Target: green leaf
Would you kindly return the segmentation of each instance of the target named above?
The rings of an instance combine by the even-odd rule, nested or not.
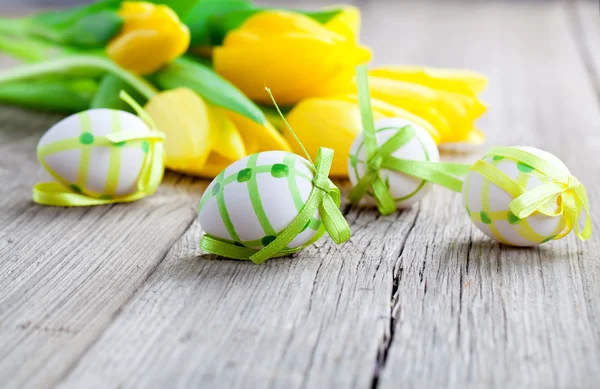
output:
[[[64,112],[76,112],[88,109],[93,95],[97,87],[97,83],[92,80],[79,80],[70,82],[60,81],[21,81],[2,84],[0,88],[0,103],[11,104],[22,106],[29,108],[40,109]]]
[[[144,79],[119,67],[113,62],[100,56],[92,55],[68,55],[62,57],[49,59],[45,61],[22,65],[8,70],[0,71],[0,89],[2,84],[25,80],[38,79],[44,77],[60,75],[74,77],[80,74],[95,74],[108,72],[117,76],[126,82],[133,88],[146,98],[149,99],[155,95],[158,91],[149,83]]]
[[[57,47],[49,44],[36,38],[7,37],[0,35],[0,52],[7,54],[26,62],[33,62],[42,60],[50,57],[61,52]]]
[[[121,110],[135,113],[132,107],[121,99],[119,95],[122,90],[126,91],[133,99],[143,105],[147,100],[138,92],[127,83],[113,74],[108,73],[103,77],[93,98],[90,104],[90,108],[108,108]]]
[[[203,0],[150,0],[151,3],[160,4],[166,5],[172,9],[179,17],[182,21],[186,17],[198,2]]]
[[[309,17],[322,24],[324,24],[328,22],[344,10],[341,8],[330,8],[325,10],[315,11],[301,11],[299,12]]]
[[[154,81],[163,89],[174,89],[180,87],[186,87],[191,89],[212,104],[232,111],[244,116],[259,124],[264,125],[266,122],[265,114],[256,105],[238,89],[220,76],[209,67],[197,62],[182,57],[177,59],[167,66],[153,75]]]
[[[122,0],[105,0],[92,3],[92,4],[55,11],[50,11],[37,14],[27,20],[41,31],[46,30],[53,30],[56,32],[68,28],[84,17],[103,11],[110,10],[117,10]]]
[[[74,46],[86,48],[103,47],[121,30],[123,24],[123,20],[116,12],[108,10],[85,16],[80,19],[61,33],[63,42]]]
[[[202,46],[211,44],[210,32],[212,20],[235,11],[243,11],[257,9],[249,0],[199,0],[184,19],[185,24],[189,27],[191,35],[191,46]]]

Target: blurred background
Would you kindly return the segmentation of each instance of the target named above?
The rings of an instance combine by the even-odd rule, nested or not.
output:
[[[20,5],[45,5],[49,6],[58,5],[63,5],[67,6],[79,4],[91,3],[94,0],[15,0],[0,0],[0,5],[7,5],[12,7],[16,7]],[[377,2],[393,2],[404,1],[402,0],[346,0],[342,1],[338,0],[323,0],[318,3],[347,4],[361,4]],[[561,0],[496,0],[502,2],[546,2],[561,1]],[[307,0],[298,0],[294,1],[285,1],[289,4],[291,3],[299,5],[309,4],[313,1]],[[461,2],[480,2],[489,1],[491,0],[461,0]],[[272,4],[280,1],[275,0],[269,1],[258,1],[258,3],[267,3]],[[441,1],[439,0],[429,0],[432,1]],[[599,1],[597,0],[588,0],[591,1]],[[445,2],[446,0],[440,0]],[[563,1],[569,1],[567,0],[562,0]]]

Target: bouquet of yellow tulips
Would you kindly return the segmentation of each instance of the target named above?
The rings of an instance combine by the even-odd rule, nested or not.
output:
[[[36,108],[72,112],[93,108],[129,109],[119,98],[119,91],[124,90],[142,103],[160,130],[165,133],[166,167],[180,172],[212,178],[231,163],[247,155],[266,150],[289,150],[298,147],[271,108],[265,85],[271,89],[278,102],[285,106],[286,118],[310,153],[315,155],[320,145],[336,151],[331,174],[342,177],[347,175],[347,159],[350,146],[362,127],[354,78],[356,66],[370,61],[371,50],[359,42],[360,16],[358,9],[346,6],[315,11],[294,11],[261,7],[248,0],[167,0],[145,1],[102,0],[87,6],[43,13],[19,19],[0,19],[0,50],[23,60],[24,64],[0,73],[0,102]],[[487,109],[477,96],[486,86],[486,77],[472,71],[436,69],[410,66],[389,66],[370,69],[369,74],[374,119],[399,116],[420,124],[441,144],[478,144],[484,141],[484,135],[474,127],[474,122]]]

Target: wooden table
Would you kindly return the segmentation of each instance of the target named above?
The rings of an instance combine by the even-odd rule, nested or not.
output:
[[[353,231],[352,240],[341,247],[326,239],[293,257],[270,261],[260,266],[203,255],[197,246],[202,233],[194,208],[208,182],[170,173],[155,196],[133,204],[74,209],[43,207],[31,203],[31,188],[43,173],[34,153],[38,138],[60,116],[1,106],[0,110],[0,388],[377,388],[600,388],[600,240],[597,233],[584,244],[573,236],[533,249],[504,248],[484,237],[465,216],[459,196],[439,188],[414,208],[385,217],[372,210],[342,206]],[[484,96],[491,107],[479,125],[488,135],[489,145],[532,145],[557,154],[588,187],[596,230],[600,230],[600,28],[598,2],[526,3],[412,3],[362,2],[364,42],[374,49],[376,63],[408,63],[473,68],[489,76],[492,82]],[[472,162],[485,150],[463,158]]]

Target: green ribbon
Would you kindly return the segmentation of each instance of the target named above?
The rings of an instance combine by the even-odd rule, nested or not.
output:
[[[224,257],[243,260],[250,260],[257,264],[261,263],[271,258],[283,256],[299,251],[317,241],[326,231],[338,245],[350,239],[350,229],[339,209],[340,201],[340,191],[328,177],[329,172],[333,159],[333,150],[321,147],[318,151],[316,162],[312,165],[316,173],[312,181],[314,186],[307,201],[292,222],[282,231],[278,235],[276,239],[260,250],[238,246],[211,236],[207,234],[203,236],[200,245],[204,251]],[[287,248],[288,244],[303,231],[306,225],[318,208],[322,225],[310,241],[297,248]]]
[[[521,220],[536,212],[549,216],[561,216],[565,222],[565,229],[553,238],[555,240],[564,237],[574,229],[579,239],[588,240],[592,233],[592,224],[590,216],[589,201],[585,187],[573,176],[563,171],[547,161],[527,151],[509,147],[493,147],[486,156],[507,158],[535,169],[549,178],[549,182],[530,190],[522,186],[495,166],[483,160],[476,161],[471,168],[483,177],[508,193],[514,198],[509,205],[510,211]],[[558,210],[548,210],[547,203],[557,196],[559,197]],[[583,213],[585,224],[581,230],[579,220]]]
[[[369,190],[371,190],[380,213],[385,215],[395,212],[397,208],[388,186],[381,176],[380,170],[385,169],[395,171],[438,184],[459,193],[462,189],[462,181],[456,177],[466,175],[469,171],[469,166],[464,164],[440,162],[418,161],[401,159],[391,156],[394,152],[406,144],[417,135],[412,126],[406,126],[401,128],[380,147],[377,144],[376,134],[371,107],[367,66],[358,66],[356,78],[359,98],[359,105],[362,119],[364,144],[366,153],[366,171],[364,175],[353,188],[348,197],[351,202],[355,204],[359,202]]]
[[[33,188],[33,199],[36,203],[44,205],[70,207],[83,206],[92,206],[119,203],[132,202],[153,194],[157,189],[162,181],[164,170],[164,148],[163,143],[165,135],[158,130],[149,115],[125,92],[121,90],[120,97],[135,109],[141,119],[152,129],[148,132],[132,131],[128,130],[110,133],[102,136],[97,135],[93,137],[93,143],[85,146],[81,145],[78,137],[59,141],[38,148],[38,159],[45,168],[57,181],[37,183]],[[88,192],[78,193],[71,189],[71,184],[58,174],[45,162],[44,157],[59,152],[77,149],[85,147],[91,148],[95,147],[112,148],[112,152],[120,152],[119,144],[132,141],[148,141],[148,147],[136,185],[136,191],[130,194],[108,198]],[[107,183],[112,183],[113,188],[118,185],[119,174],[111,174],[107,174]],[[83,166],[86,178],[90,166]]]

